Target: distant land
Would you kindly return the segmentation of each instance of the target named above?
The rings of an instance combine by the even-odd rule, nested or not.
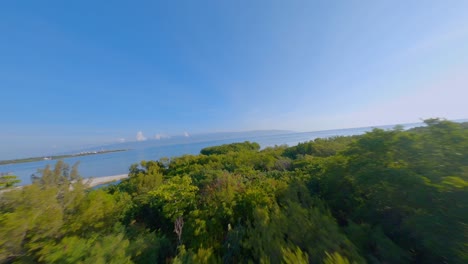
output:
[[[0,161],[0,165],[14,164],[21,163],[34,162],[44,160],[54,160],[75,157],[93,155],[103,154],[115,152],[121,152],[129,150],[127,149],[117,149],[115,150],[109,150],[89,151],[85,151],[73,154],[58,155],[48,156],[34,157],[18,159],[6,160],[2,160]]]

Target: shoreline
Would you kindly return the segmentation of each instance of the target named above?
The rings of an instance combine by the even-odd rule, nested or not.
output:
[[[128,174],[121,174],[117,175],[107,176],[97,177],[83,178],[83,181],[91,188],[100,185],[110,183],[121,180],[127,178],[128,178]]]
[[[118,181],[124,179],[128,178],[128,174],[121,174],[117,175],[105,176],[98,177],[94,177],[84,178],[82,179],[84,183],[88,185],[88,188],[92,188],[103,184],[106,184]],[[0,190],[0,194],[11,190],[17,190],[21,189],[25,186],[31,185],[29,184],[27,185],[16,186],[6,189]]]
[[[76,157],[107,154],[111,153],[128,151],[130,149],[116,149],[114,150],[107,150],[91,151],[81,152],[73,154],[54,155],[48,156],[33,157],[5,160],[0,160],[0,165],[9,165],[25,163],[42,161],[45,160],[58,160]]]

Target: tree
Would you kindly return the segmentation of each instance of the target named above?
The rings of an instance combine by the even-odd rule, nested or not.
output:
[[[191,178],[187,176],[177,176],[170,179],[155,190],[149,193],[152,198],[152,203],[155,207],[162,208],[162,212],[165,217],[173,222],[174,222],[174,231],[177,235],[178,243],[181,244],[184,221],[184,215],[185,215],[196,206],[196,195],[198,188],[192,184]]]
[[[20,182],[20,180],[16,178],[18,177],[14,175],[4,174],[0,174],[0,190],[10,188]]]

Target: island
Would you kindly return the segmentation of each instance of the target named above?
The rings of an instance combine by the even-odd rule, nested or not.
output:
[[[0,161],[0,165],[14,164],[21,163],[34,162],[44,160],[55,160],[74,157],[93,155],[103,154],[117,152],[127,151],[129,149],[118,149],[114,150],[108,150],[86,151],[72,154],[56,155],[50,156],[34,157],[19,159],[6,160],[2,160]]]

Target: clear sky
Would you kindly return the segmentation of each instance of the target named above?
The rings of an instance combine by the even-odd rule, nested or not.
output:
[[[236,131],[266,129],[282,129],[302,131],[415,122],[422,118],[437,117],[455,119],[468,118],[468,1],[383,1],[346,0],[322,1],[255,1],[247,0],[225,1],[40,1],[1,1],[0,9],[0,158],[10,158],[86,145],[151,138],[157,134],[167,135],[221,131]]]

